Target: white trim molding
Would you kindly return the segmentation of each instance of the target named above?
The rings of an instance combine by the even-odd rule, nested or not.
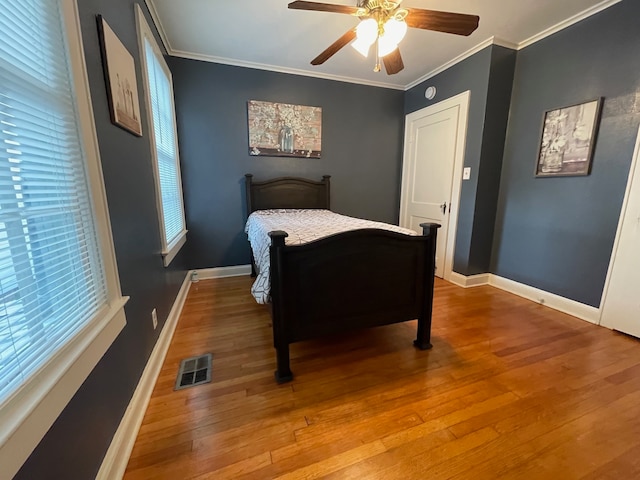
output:
[[[125,326],[126,320],[123,308],[129,297],[124,297],[110,307],[109,314],[87,326],[71,341],[37,374],[31,379],[29,384],[4,406],[0,413],[0,424],[2,428],[0,434],[0,479],[11,478],[16,474],[64,409]]]
[[[463,61],[487,47],[491,45],[496,45],[518,51],[523,49],[575,24],[612,6],[623,0],[605,0],[590,7],[585,10],[562,21],[518,43],[507,41],[494,36],[488,38],[437,68],[429,72],[405,86],[404,90],[408,90],[425,81],[430,79],[457,64]]]
[[[434,69],[408,84],[404,88],[405,91],[410,89],[431,78],[443,72],[472,56],[487,47],[495,44],[496,45],[502,46],[516,50],[518,46],[503,40],[501,40],[495,37],[489,37],[463,53]]]
[[[517,46],[517,50],[521,50],[541,40],[575,24],[612,6],[620,2],[622,0],[605,0],[592,6],[581,12],[560,22],[555,25],[544,30],[536,34],[521,42]]]
[[[234,266],[192,270],[187,273],[159,337],[147,363],[134,393],[104,458],[95,480],[117,480],[122,479],[154,387],[163,364],[192,283],[191,279],[193,273],[197,273],[200,279],[210,279],[249,275],[251,271],[251,265]]]
[[[159,337],[142,374],[136,389],[114,436],[95,480],[114,480],[123,478],[131,453],[154,387],[163,364],[190,288],[190,272],[188,272],[179,291]]]
[[[167,267],[186,242],[186,223],[180,164],[179,141],[177,135],[177,122],[175,112],[175,105],[172,74],[165,60],[164,55],[147,21],[140,4],[135,4],[135,15],[143,83],[144,98],[147,106],[147,118],[150,131],[148,135],[149,146],[152,153],[152,161],[155,184],[156,207],[161,236],[163,264]],[[172,135],[173,145],[170,160],[173,170],[168,169],[163,178],[172,182],[177,194],[169,194],[163,190],[161,179],[161,165],[168,162],[167,158],[162,162],[159,156],[157,146],[157,140],[166,135]],[[158,93],[151,83],[149,76],[149,70],[154,65],[159,66],[168,84],[168,90],[155,96],[153,92]],[[181,232],[169,239],[169,228],[174,224],[177,212],[166,211],[164,205],[168,203],[172,208],[179,207],[179,217]],[[162,133],[155,130],[155,117],[159,115],[165,115],[168,110],[170,114],[169,123]],[[146,46],[150,47],[152,51],[150,55]],[[158,109],[152,107],[155,103]]]
[[[411,113],[405,116],[405,129],[401,188],[400,219],[400,225],[409,229],[408,199],[406,197],[411,174],[409,158],[415,143],[412,134],[411,124],[418,119],[444,111],[451,108],[458,107],[458,116],[452,177],[450,197],[446,200],[449,204],[449,210],[448,229],[446,233],[446,245],[443,278],[448,281],[453,271],[453,259],[455,251],[455,242],[457,230],[459,207],[462,185],[462,175],[465,158],[469,109],[471,94],[469,90]],[[437,233],[440,237],[445,232],[441,231]]]
[[[77,0],[59,0],[62,18],[63,32],[68,50],[70,75],[72,81],[77,113],[76,122],[80,135],[80,146],[84,151],[84,162],[93,210],[93,219],[98,239],[107,293],[106,304],[84,325],[59,344],[60,348],[35,372],[29,375],[20,388],[5,401],[0,409],[0,479],[11,478],[16,474],[81,387],[84,382],[126,325],[126,315],[124,309],[129,297],[122,296],[105,189],[85,59]]]
[[[197,274],[198,279],[202,280],[207,279],[221,278],[241,276],[246,276],[251,274],[251,265],[238,265],[236,266],[220,267],[191,270],[192,272]]]
[[[406,90],[405,87],[385,82],[373,81],[345,76],[329,74],[320,72],[273,65],[214,56],[207,55],[177,50],[171,50],[171,56],[214,63],[276,72],[331,80],[385,88],[399,90]]]
[[[452,271],[449,281],[455,284],[464,288],[476,287],[477,286],[489,285],[490,281],[491,274],[487,273],[468,276],[465,276],[454,271]]]
[[[489,284],[495,287],[522,297],[594,324],[598,324],[600,317],[600,309],[530,286],[506,278],[491,274]]]
[[[291,68],[208,55],[174,49],[171,45],[168,35],[161,21],[153,0],[144,0],[166,49],[170,56],[236,66],[326,79],[406,91],[448,69],[466,59],[490,45],[496,45],[516,50],[521,50],[549,36],[573,25],[618,3],[623,0],[605,0],[582,11],[534,35],[519,43],[512,42],[492,36],[483,40],[473,47],[404,86],[382,82],[378,82],[349,77],[326,74],[316,71]]]
[[[152,20],[154,24],[162,42],[165,49],[169,55],[174,55],[170,52],[174,51],[169,41],[169,38],[163,25],[154,3],[152,0],[144,0],[145,5],[146,5]],[[139,53],[142,55],[142,52]]]
[[[188,231],[184,229],[168,247],[167,245],[167,250],[162,252],[163,262],[164,266],[167,267],[175,257],[182,247],[186,242],[186,236]]]
[[[453,271],[449,281],[454,284],[464,288],[489,285],[519,296],[594,324],[600,324],[601,309],[572,300],[555,294],[490,273],[480,274],[469,276],[465,276]]]

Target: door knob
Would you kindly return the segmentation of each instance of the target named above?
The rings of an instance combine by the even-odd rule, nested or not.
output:
[[[446,214],[447,203],[445,201],[440,207],[442,211],[443,214]]]

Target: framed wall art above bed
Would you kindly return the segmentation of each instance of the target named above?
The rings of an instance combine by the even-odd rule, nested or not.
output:
[[[249,156],[282,156],[308,158],[321,158],[322,120],[322,107],[297,105],[251,100],[248,103],[248,118]]]

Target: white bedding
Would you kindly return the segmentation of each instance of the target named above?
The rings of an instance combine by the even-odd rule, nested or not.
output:
[[[269,266],[270,262],[269,248],[272,242],[267,233],[277,230],[287,231],[288,236],[285,240],[286,245],[297,245],[313,241],[328,236],[346,231],[370,228],[382,229],[410,235],[417,235],[415,231],[389,224],[365,220],[337,214],[328,210],[281,209],[279,210],[260,210],[252,213],[248,218],[245,229],[250,242],[258,272],[257,277],[252,287],[251,292],[258,303],[264,304],[269,302],[270,282]]]

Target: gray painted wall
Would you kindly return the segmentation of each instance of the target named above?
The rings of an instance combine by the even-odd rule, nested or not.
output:
[[[505,148],[498,213],[496,224],[492,271],[498,275],[596,307],[600,302],[615,235],[640,117],[640,30],[636,21],[640,14],[640,3],[634,0],[627,0],[520,51],[517,58],[510,117]],[[591,176],[556,178],[534,178],[533,174],[539,145],[543,115],[546,110],[591,100],[597,97],[605,97]]]
[[[471,91],[464,165],[472,170],[471,179],[462,181],[453,270],[466,276],[487,272],[490,262],[492,238],[496,207],[498,186],[511,88],[511,84],[516,52],[502,47],[490,46],[470,57],[407,91],[405,97],[405,115],[467,91]],[[429,84],[437,88],[437,95],[431,102],[424,97],[424,91]]]
[[[512,87],[516,58],[516,51],[498,46],[493,46],[492,51],[489,83],[487,97],[482,144],[480,167],[477,172],[477,186],[473,222],[472,236],[466,275],[470,275],[489,272],[490,267],[498,198],[503,155],[511,99]]]
[[[243,173],[252,172],[258,178],[276,175],[333,176],[335,209],[343,213],[392,222],[398,218],[403,110],[405,114],[467,90],[472,90],[465,164],[475,169],[471,181],[463,183],[455,269],[461,273],[476,273],[486,261],[486,240],[494,234],[491,272],[593,305],[599,302],[619,214],[640,114],[640,57],[636,52],[640,37],[635,20],[640,14],[639,2],[626,0],[594,17],[518,52],[494,233],[487,226],[499,174],[500,141],[491,147],[489,138],[499,138],[506,108],[504,98],[510,86],[509,65],[514,54],[492,46],[405,93],[401,92],[178,59],[169,59],[175,78],[185,194],[189,230],[188,251],[181,252],[168,270],[162,267],[148,137],[137,138],[110,124],[94,15],[102,14],[132,54],[138,58],[132,0],[80,0],[81,24],[123,294],[132,296],[127,308],[127,326],[16,477],[20,479],[46,478],[93,479],[161,329],[151,331],[150,310],[156,306],[163,324],[184,275],[187,261],[196,268],[248,263],[248,254],[242,228],[244,222]],[[599,96],[606,97],[592,174],[588,177],[537,179],[533,177],[543,111]],[[246,153],[246,102],[253,99],[323,106],[323,160],[250,157]],[[423,98],[424,87],[436,84],[439,93],[432,103]],[[496,119],[489,133],[486,118]],[[143,103],[143,131],[148,131]]]
[[[246,264],[250,263],[250,250],[243,230],[246,216],[244,173],[253,173],[256,180],[282,176],[298,176],[320,179],[324,174],[332,175],[332,209],[343,214],[393,223],[398,222],[403,122],[403,92],[399,91],[320,79],[170,57],[169,63],[174,79],[188,235],[187,247],[190,268],[201,268]],[[253,157],[248,154],[247,100],[260,100],[322,107],[322,159],[272,157]]]
[[[123,294],[131,297],[126,307],[127,325],[17,475],[16,479],[91,479],[95,477],[107,449],[124,413],[186,273],[183,252],[179,253],[169,268],[164,268],[160,254],[161,247],[145,106],[141,101],[144,137],[138,138],[111,124],[109,114],[98,40],[95,15],[101,13],[136,60],[139,93],[142,89],[134,13],[134,0],[79,0],[79,6],[84,47],[116,253]],[[153,307],[157,308],[159,324],[157,330],[153,331],[150,314]]]

